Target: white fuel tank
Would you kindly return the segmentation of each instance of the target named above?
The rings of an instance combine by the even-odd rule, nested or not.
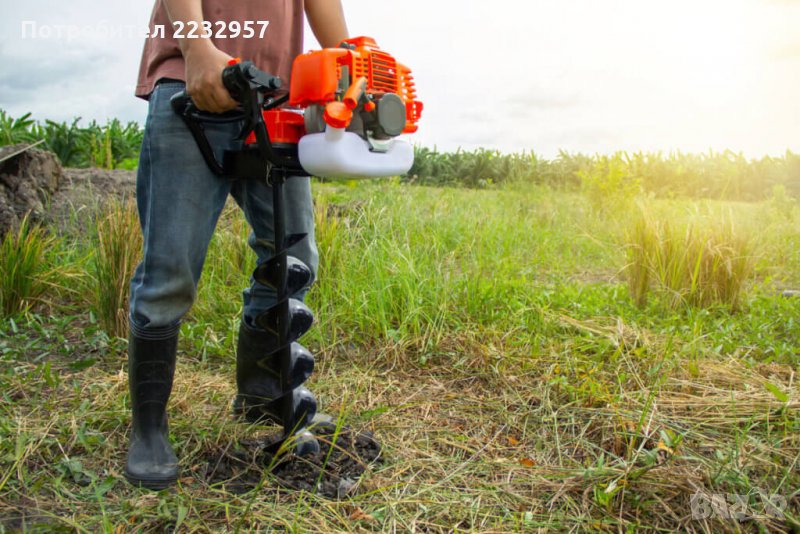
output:
[[[367,141],[355,133],[339,128],[332,128],[329,124],[324,132],[304,135],[299,141],[298,154],[301,165],[310,175],[332,179],[355,179],[394,176],[404,174],[411,168],[414,160],[413,147],[405,140],[394,138],[390,141],[388,150],[384,152],[372,151]]]

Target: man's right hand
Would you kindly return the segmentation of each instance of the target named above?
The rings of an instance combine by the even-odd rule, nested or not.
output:
[[[217,49],[209,39],[202,38],[197,40],[183,50],[185,63],[186,89],[189,95],[199,109],[210,112],[221,113],[237,107],[237,103],[229,94],[222,81],[222,72],[232,57]]]

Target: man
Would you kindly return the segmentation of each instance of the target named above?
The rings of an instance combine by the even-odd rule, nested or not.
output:
[[[150,23],[151,38],[145,42],[136,95],[150,101],[137,177],[137,201],[144,242],[144,256],[131,281],[129,357],[129,379],[133,422],[125,474],[130,482],[151,489],[162,489],[176,482],[179,462],[169,442],[166,409],[172,385],[180,321],[192,305],[211,236],[229,193],[243,210],[252,230],[249,242],[261,262],[271,256],[273,239],[271,190],[266,183],[253,180],[229,181],[210,172],[185,124],[171,109],[170,98],[185,87],[199,109],[220,113],[237,106],[222,83],[221,72],[233,56],[251,60],[261,69],[288,81],[293,59],[302,52],[303,10],[319,43],[324,47],[337,47],[348,35],[340,0],[156,0]],[[237,358],[238,408],[242,409],[248,393],[242,386],[255,378],[268,390],[276,379],[256,364],[264,334],[252,320],[274,302],[275,294],[254,282],[245,291]],[[310,236],[293,247],[292,254],[316,272],[318,261],[314,232],[309,177],[294,177],[285,186],[288,231]],[[206,132],[217,150],[236,147],[237,124],[210,125]],[[186,38],[193,27],[198,38]],[[244,31],[249,21],[255,32]],[[163,36],[155,32],[162,25],[165,31]]]

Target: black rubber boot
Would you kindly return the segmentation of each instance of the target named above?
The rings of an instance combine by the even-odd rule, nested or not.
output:
[[[169,437],[166,407],[171,392],[174,374],[178,337],[177,333],[165,339],[147,339],[131,333],[129,340],[129,381],[132,412],[132,428],[125,475],[129,482],[135,485],[154,490],[159,490],[170,486],[176,482],[178,475],[178,460],[169,442]]]
[[[233,405],[234,414],[252,423],[273,424],[282,424],[278,400],[282,393],[277,347],[275,336],[267,331],[251,327],[242,321],[240,325],[237,347],[236,379],[238,392]],[[314,363],[313,356],[299,344],[294,343],[292,353],[292,366],[293,374],[290,381],[295,407],[295,412],[308,414],[310,420],[314,417],[316,410],[316,401],[310,391],[301,386],[310,376],[313,371]]]

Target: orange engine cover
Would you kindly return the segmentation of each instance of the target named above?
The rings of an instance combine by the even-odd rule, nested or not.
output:
[[[297,144],[302,136],[306,133],[303,115],[299,113],[286,110],[277,109],[273,110],[263,111],[262,113],[271,143],[282,144]],[[245,140],[245,144],[252,144],[256,143],[255,132],[250,132],[248,136]]]
[[[344,41],[355,48],[330,48],[306,53],[297,57],[293,63],[289,105],[299,107],[307,107],[311,105],[325,105],[333,101],[341,100],[343,96],[342,86],[348,87],[361,77],[367,79],[366,94],[379,98],[384,94],[393,93],[399,96],[406,105],[406,123],[402,133],[414,133],[423,108],[422,102],[416,100],[416,90],[413,77],[409,68],[397,62],[394,57],[379,48],[373,38],[361,36]],[[343,72],[348,72],[349,78],[342,83]]]

